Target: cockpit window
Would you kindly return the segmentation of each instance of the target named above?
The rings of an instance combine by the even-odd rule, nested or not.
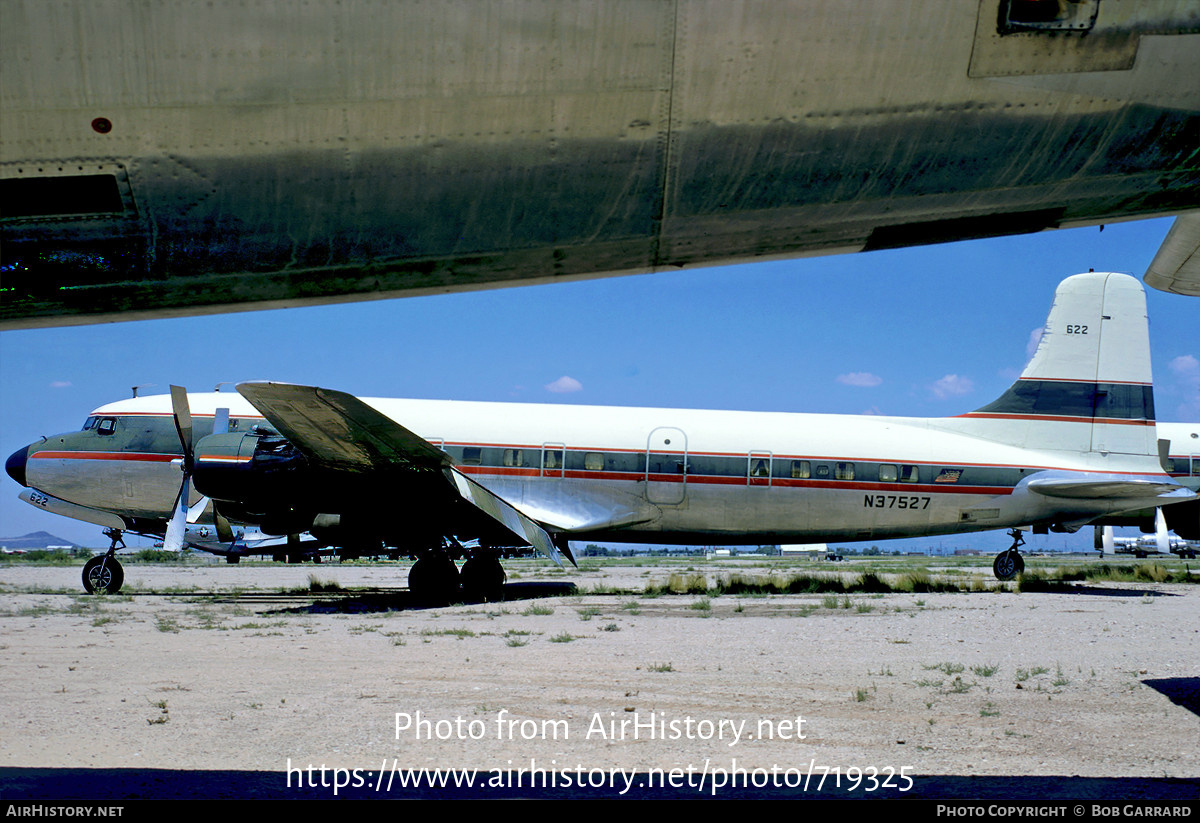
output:
[[[91,416],[86,419],[84,426],[82,428],[83,431],[87,431],[95,428],[100,418],[96,416]]]
[[[115,430],[116,419],[112,417],[100,418],[97,428],[97,433],[100,435],[112,435]]]

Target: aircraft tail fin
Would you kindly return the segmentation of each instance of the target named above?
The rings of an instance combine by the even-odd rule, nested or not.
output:
[[[1157,449],[1146,300],[1141,284],[1131,276],[1115,273],[1087,273],[1069,277],[1059,285],[1036,352],[1016,382],[995,401],[962,417],[987,428],[986,436],[1030,448],[1156,456]]]

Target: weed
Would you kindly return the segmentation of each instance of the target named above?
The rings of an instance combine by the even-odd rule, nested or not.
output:
[[[999,716],[1000,712],[993,702],[987,701],[980,710],[979,713],[981,717],[992,717]]]
[[[614,622],[608,622],[603,625],[600,630],[608,632],[613,632],[620,631],[620,627]]]
[[[156,627],[158,631],[166,633],[178,633],[180,630],[178,623],[173,619],[168,617],[158,616],[156,619]]]
[[[591,606],[576,610],[579,616],[582,621],[588,621],[593,617],[601,614],[602,610],[597,607]]]
[[[865,688],[857,688],[853,694],[855,702],[864,702],[870,699],[871,695],[869,690]]]
[[[531,605],[522,612],[522,615],[527,616],[548,616],[554,614],[554,609],[551,607],[536,603]]]
[[[978,676],[983,677],[992,677],[999,669],[999,664],[988,664],[986,665],[971,666],[971,671]]]
[[[511,637],[506,640],[506,645],[509,647],[522,647],[528,645],[528,640],[521,639],[516,637]]]
[[[691,603],[689,609],[705,612],[710,612],[712,607],[711,600],[707,597],[701,597],[701,598]]]
[[[566,632],[563,632],[550,638],[549,637],[550,642],[559,643],[568,643],[574,641],[576,637]]]
[[[666,663],[656,663],[652,664],[647,667],[648,671],[662,673],[672,672],[674,671],[672,663],[668,662]]]

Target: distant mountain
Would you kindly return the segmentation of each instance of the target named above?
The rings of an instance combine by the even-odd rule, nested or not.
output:
[[[37,531],[18,537],[0,537],[0,549],[12,550],[41,550],[49,546],[60,547],[66,546],[72,549],[79,548],[79,545],[44,531]]]

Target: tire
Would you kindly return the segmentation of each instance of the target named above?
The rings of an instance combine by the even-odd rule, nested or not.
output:
[[[503,591],[506,574],[498,558],[491,556],[480,557],[472,556],[462,565],[461,574],[462,588],[465,600],[483,600],[498,602],[504,600]]]
[[[124,579],[123,569],[121,565],[115,558],[104,555],[100,555],[89,560],[83,568],[82,579],[84,589],[90,594],[116,594],[121,589]]]
[[[409,570],[408,587],[412,595],[420,602],[434,604],[442,604],[455,601],[459,596],[460,588],[459,572],[453,562],[444,554],[420,557]]]
[[[997,555],[993,563],[993,572],[995,577],[999,580],[1005,581],[1014,579],[1023,569],[1024,564],[1022,559],[1018,553],[1010,551],[1006,551]]]

